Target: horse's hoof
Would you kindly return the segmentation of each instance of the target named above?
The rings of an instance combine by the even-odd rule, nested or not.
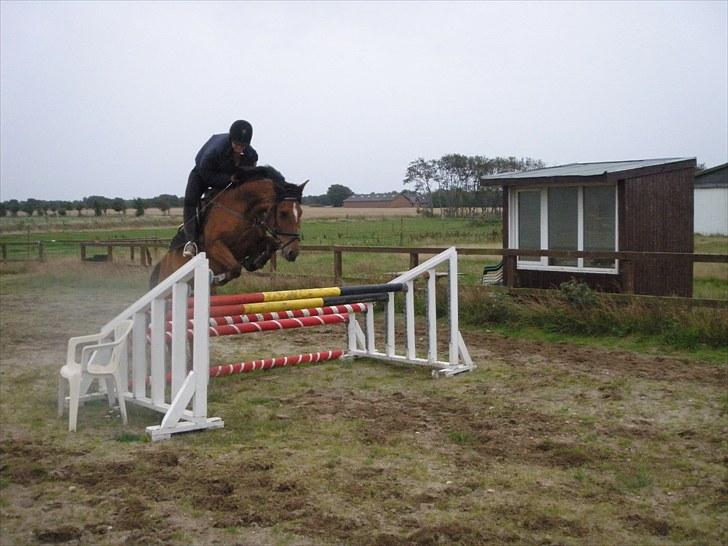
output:
[[[212,272],[211,274],[211,285],[219,285],[223,284],[226,280],[226,274],[224,273],[216,275],[212,275]]]

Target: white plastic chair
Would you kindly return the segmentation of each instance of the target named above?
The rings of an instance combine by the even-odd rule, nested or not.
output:
[[[76,431],[78,409],[82,386],[87,386],[95,379],[105,379],[107,393],[110,405],[113,405],[115,392],[124,425],[128,423],[123,394],[128,389],[124,382],[127,378],[121,376],[120,362],[122,354],[126,351],[128,337],[133,325],[132,320],[123,320],[114,329],[112,341],[102,341],[112,335],[101,333],[71,338],[68,343],[67,356],[67,363],[60,369],[58,400],[58,416],[63,417],[66,396],[64,379],[69,383],[69,431]],[[81,347],[81,360],[76,360],[76,351]],[[110,390],[110,379],[114,384],[114,388]]]

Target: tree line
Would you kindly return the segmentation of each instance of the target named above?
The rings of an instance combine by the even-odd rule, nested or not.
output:
[[[500,187],[480,187],[480,177],[498,173],[536,169],[545,167],[544,161],[530,158],[471,156],[459,154],[447,154],[438,159],[418,158],[408,164],[403,184],[416,193],[419,207],[432,214],[435,209],[440,209],[441,214],[448,216],[475,216],[502,206],[502,191]],[[122,215],[132,208],[136,216],[143,216],[146,209],[153,208],[161,210],[163,214],[169,214],[170,208],[183,206],[183,197],[169,194],[161,194],[155,197],[127,199],[92,195],[79,200],[70,201],[29,199],[21,201],[14,199],[0,202],[0,217],[15,216],[21,211],[27,215],[48,216],[64,216],[70,211],[76,211],[80,216],[89,209],[97,216],[107,215],[110,210]],[[339,184],[332,184],[325,194],[304,196],[303,203],[307,205],[341,207],[344,200],[355,194],[349,187]]]
[[[447,154],[438,159],[427,160],[419,158],[409,163],[403,184],[412,188],[417,194],[422,207],[431,214],[435,208],[440,209],[442,214],[448,216],[474,216],[502,206],[502,189],[498,187],[481,187],[480,181],[483,176],[500,173],[536,169],[546,167],[543,161],[530,158],[502,157],[489,158],[485,156],[467,156],[459,154]]]
[[[20,211],[29,216],[65,216],[71,211],[76,211],[78,215],[83,215],[85,211],[91,210],[95,216],[107,215],[111,210],[121,215],[126,214],[128,209],[133,209],[136,216],[143,216],[146,209],[155,208],[161,210],[163,214],[169,214],[170,209],[174,207],[181,207],[183,203],[183,197],[167,194],[161,194],[155,197],[147,198],[124,199],[119,197],[113,198],[95,195],[89,196],[79,200],[68,201],[60,200],[42,200],[30,198],[25,200],[12,199],[0,202],[0,217],[11,216],[17,216]]]

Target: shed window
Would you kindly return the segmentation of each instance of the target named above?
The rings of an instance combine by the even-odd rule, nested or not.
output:
[[[523,213],[519,215],[518,226],[518,248],[537,250],[541,248],[541,191],[523,191],[518,193],[518,207]],[[534,261],[539,262],[541,258],[537,257],[521,257],[520,260],[525,261]]]
[[[555,187],[548,189],[548,248],[552,250],[576,250],[578,246],[578,187]],[[577,259],[553,258],[548,258],[549,265],[564,266],[578,266]]]
[[[615,201],[614,188],[607,186],[598,186],[596,187],[584,187],[583,191],[584,211],[584,251],[615,251]],[[614,260],[604,259],[594,259],[584,258],[584,267],[615,268]]]
[[[595,186],[553,186],[546,188],[532,188],[512,191],[511,209],[514,213],[512,217],[510,244],[512,248],[531,249],[601,251],[617,251],[617,202],[615,185]],[[606,273],[617,273],[617,262],[612,259],[528,257],[518,257],[518,267],[522,269],[541,269]]]

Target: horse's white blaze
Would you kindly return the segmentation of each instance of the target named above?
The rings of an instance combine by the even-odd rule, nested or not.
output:
[[[300,210],[300,206],[297,202],[293,208],[294,222],[298,223],[299,219]]]

